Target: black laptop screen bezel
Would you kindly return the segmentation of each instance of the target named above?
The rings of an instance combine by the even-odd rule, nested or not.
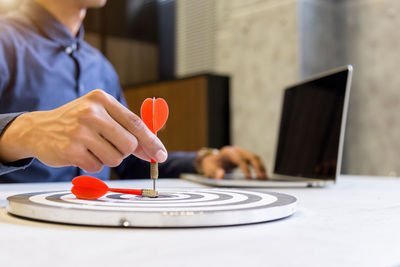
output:
[[[285,89],[284,93],[275,159],[274,168],[274,174],[292,177],[305,178],[309,178],[321,180],[335,180],[340,173],[343,146],[344,132],[347,111],[352,69],[350,65],[346,67],[322,74],[295,85],[289,87]],[[325,140],[317,134],[313,134],[311,129],[318,120],[325,125],[320,127],[321,136],[329,137]],[[311,136],[309,136],[304,132],[290,138],[291,130],[298,133],[302,124],[305,131],[309,131]],[[319,148],[319,151],[305,151],[304,147],[309,148],[310,142],[315,142],[314,146]],[[329,116],[329,123],[327,119],[322,122],[321,116]],[[301,122],[297,121],[299,115],[303,117]],[[309,124],[310,127],[304,126],[303,121]],[[319,103],[320,99],[324,99],[325,103]],[[333,130],[335,136],[329,136]],[[309,158],[305,159],[306,153]],[[334,108],[336,112],[330,111]],[[305,115],[309,115],[310,120]]]

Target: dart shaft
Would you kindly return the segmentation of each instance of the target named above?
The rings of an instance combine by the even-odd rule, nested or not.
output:
[[[151,162],[150,165],[150,174],[151,178],[153,181],[153,189],[155,192],[156,188],[156,181],[158,178],[158,163],[155,163]]]
[[[121,193],[125,194],[142,195],[142,189],[123,189],[113,188],[109,188],[108,191],[113,192]]]
[[[126,194],[130,194],[137,195],[145,197],[149,197],[153,198],[158,197],[158,192],[154,190],[146,189],[123,189],[113,188],[109,188],[108,191],[113,192],[121,193]]]

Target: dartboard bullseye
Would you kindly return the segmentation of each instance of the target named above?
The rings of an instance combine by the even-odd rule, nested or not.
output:
[[[193,227],[235,225],[271,221],[292,215],[296,209],[296,197],[280,193],[230,189],[203,189],[189,190],[184,190],[160,191],[160,198],[145,198],[140,196],[128,195],[117,193],[110,193],[96,200],[86,200],[78,199],[68,191],[37,192],[15,195],[8,198],[9,203],[7,207],[8,213],[27,218],[60,223],[102,226],[147,227]]]

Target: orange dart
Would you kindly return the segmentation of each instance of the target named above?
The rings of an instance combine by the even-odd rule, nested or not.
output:
[[[90,176],[83,175],[81,176],[75,177],[72,181],[73,186],[71,191],[77,198],[84,199],[96,199],[101,197],[107,193],[107,191],[120,193],[137,195],[149,197],[156,197],[159,195],[156,191],[144,189],[122,189],[110,188],[101,180],[97,178]]]
[[[156,135],[159,130],[164,126],[167,120],[169,114],[169,110],[167,102],[162,98],[146,98],[142,104],[141,109],[141,116],[143,121],[150,130]],[[156,186],[156,180],[158,177],[158,163],[151,158],[150,171],[150,175],[153,182],[153,189],[155,192]]]
[[[166,101],[162,98],[146,98],[142,104],[141,109],[141,116],[143,121],[150,130],[155,134],[164,126],[167,120],[169,113],[168,105]]]

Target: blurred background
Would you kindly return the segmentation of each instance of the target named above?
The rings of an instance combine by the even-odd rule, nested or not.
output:
[[[164,134],[168,138],[167,148],[175,150],[194,150],[204,146],[239,145],[260,155],[271,171],[275,150],[283,89],[287,86],[309,76],[341,65],[350,64],[354,65],[354,73],[347,124],[342,173],[387,176],[400,176],[400,125],[399,121],[400,97],[400,16],[400,1],[396,0],[110,0],[103,9],[89,10],[85,22],[86,40],[105,54],[117,70],[130,107],[137,112],[137,106],[146,96],[164,96],[175,110]],[[0,0],[0,13],[17,8],[21,0]]]

